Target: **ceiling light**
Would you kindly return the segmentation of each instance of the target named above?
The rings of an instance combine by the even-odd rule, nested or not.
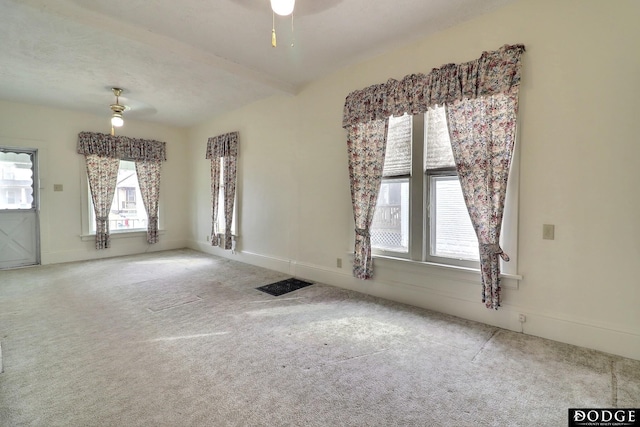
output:
[[[271,6],[274,13],[283,16],[287,16],[293,13],[295,4],[295,0],[271,0]]]
[[[112,127],[119,127],[123,126],[124,122],[122,113],[125,111],[126,107],[120,104],[119,103],[119,97],[122,93],[123,90],[119,88],[112,88],[112,92],[116,97],[116,103],[110,105],[110,108],[113,112],[111,119],[111,123]],[[112,131],[113,134],[113,128]]]
[[[115,127],[119,127],[123,126],[124,123],[123,118],[121,113],[114,112],[111,119],[111,124]]]

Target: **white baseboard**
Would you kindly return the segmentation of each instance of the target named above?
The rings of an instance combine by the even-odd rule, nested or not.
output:
[[[222,257],[253,265],[287,274],[295,275],[295,262],[286,259],[262,255],[244,251],[239,251],[233,252],[229,250],[225,250],[218,247],[211,246],[208,242],[194,241],[190,241],[186,247],[199,251],[213,255]]]
[[[597,324],[591,321],[546,313],[522,307],[505,304],[497,311],[487,309],[480,300],[479,287],[473,287],[471,293],[463,294],[456,294],[420,284],[403,282],[398,280],[384,282],[373,280],[364,281],[352,277],[349,267],[341,269],[321,266],[246,252],[231,253],[196,241],[189,246],[193,249],[289,274],[299,278],[331,285],[407,304],[510,330],[544,338],[593,349],[629,358],[640,360],[640,331],[631,331],[615,325]],[[520,323],[519,318],[520,313],[526,316],[525,323]]]
[[[90,249],[63,251],[43,252],[41,255],[41,265],[64,263],[107,258],[139,254],[143,253],[179,249],[187,247],[187,240],[166,240],[161,238],[159,242],[155,244],[141,244],[137,242],[130,244],[122,243],[125,239],[119,240],[117,245],[112,242],[111,248],[101,250],[97,250],[93,247]]]

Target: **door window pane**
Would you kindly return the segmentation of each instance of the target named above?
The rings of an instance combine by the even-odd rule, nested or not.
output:
[[[31,154],[25,153],[18,153],[6,151],[0,151],[0,209],[31,209],[34,207],[33,186],[33,166]]]

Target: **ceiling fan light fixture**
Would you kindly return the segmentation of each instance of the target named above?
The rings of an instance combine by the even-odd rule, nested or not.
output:
[[[120,127],[123,126],[124,122],[123,118],[122,113],[114,112],[111,118],[111,122],[112,126],[116,127]]]
[[[287,16],[293,13],[294,8],[295,4],[295,0],[270,0],[272,9],[274,13],[283,16]]]
[[[119,127],[123,126],[124,122],[122,113],[125,111],[126,107],[120,104],[119,103],[119,97],[122,93],[123,90],[119,88],[112,88],[112,92],[116,97],[116,103],[110,105],[110,108],[113,112],[111,119],[111,123],[112,127]]]

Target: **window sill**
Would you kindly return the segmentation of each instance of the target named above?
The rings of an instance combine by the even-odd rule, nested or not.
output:
[[[110,232],[110,238],[113,239],[129,238],[144,237],[148,236],[146,230],[133,230],[131,231],[114,231]],[[91,234],[84,234],[80,235],[81,241],[90,241],[95,240],[95,233]],[[160,235],[164,235],[166,232],[166,230],[159,230],[158,233]]]
[[[374,269],[376,266],[387,270],[412,273],[417,275],[424,274],[435,276],[440,276],[447,279],[452,280],[472,283],[478,286],[481,282],[480,269],[450,265],[431,262],[426,262],[388,256],[374,254]],[[523,279],[523,276],[519,274],[501,273],[501,286],[505,288],[514,289],[518,289],[519,285],[519,281]],[[349,254],[353,259],[353,253]]]

